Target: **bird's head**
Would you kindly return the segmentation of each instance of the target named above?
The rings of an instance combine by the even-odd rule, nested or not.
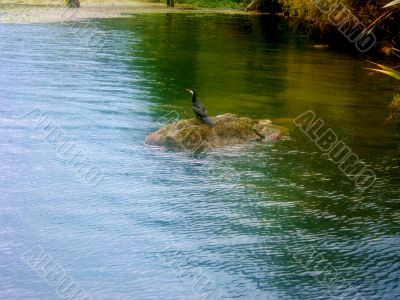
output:
[[[196,96],[196,91],[193,89],[186,89],[186,91],[192,95],[192,102],[195,102],[197,97]]]
[[[195,95],[196,93],[196,91],[192,89],[189,88],[185,90],[192,95]]]

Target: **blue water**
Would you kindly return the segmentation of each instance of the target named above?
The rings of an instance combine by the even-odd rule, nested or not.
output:
[[[277,28],[279,34],[271,35],[270,21],[254,17],[175,15],[156,14],[123,20],[95,21],[96,29],[106,35],[107,41],[102,49],[88,47],[67,25],[0,25],[0,254],[0,299],[62,299],[63,295],[23,259],[31,249],[40,249],[64,270],[87,294],[96,299],[335,299],[400,299],[399,180],[399,144],[398,123],[383,123],[387,110],[384,102],[394,94],[394,84],[390,79],[369,76],[361,59],[332,51],[318,51]],[[355,190],[353,184],[303,135],[292,127],[292,139],[258,145],[244,145],[216,150],[206,156],[195,157],[187,153],[174,153],[143,145],[146,135],[160,127],[174,114],[183,118],[190,113],[190,98],[183,90],[195,86],[212,115],[230,112],[257,118],[273,118],[291,128],[291,119],[310,109],[315,110],[377,174],[379,180],[366,192]],[[49,128],[61,130],[102,179],[96,184],[85,179],[59,150],[60,141],[47,139]],[[48,128],[39,124],[37,111],[51,123]]]

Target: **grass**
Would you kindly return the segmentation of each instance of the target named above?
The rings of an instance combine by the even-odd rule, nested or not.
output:
[[[400,72],[395,70],[394,68],[388,67],[384,65],[371,62],[369,62],[373,64],[378,68],[366,68],[375,72],[381,73],[396,79],[400,81]],[[393,100],[389,103],[388,107],[390,110],[389,116],[386,119],[386,121],[389,121],[393,119],[398,118],[400,117],[400,96],[399,94],[395,96],[394,96]]]
[[[187,4],[195,7],[208,8],[219,8],[240,9],[244,9],[251,0],[175,0],[175,4]],[[9,4],[16,5],[34,5],[38,6],[45,5],[57,6],[61,6],[65,5],[68,0],[0,0],[1,5]],[[82,7],[89,5],[103,4],[123,4],[128,5],[135,2],[141,2],[154,3],[158,2],[162,3],[166,3],[166,0],[140,0],[136,1],[124,0],[80,0]]]
[[[398,80],[400,80],[400,72],[395,70],[394,68],[391,68],[384,65],[371,62],[371,63],[375,65],[380,69],[367,68],[369,69],[376,72],[382,73],[389,76],[394,78]]]
[[[212,8],[226,8],[237,9],[241,9],[245,8],[248,1],[236,0],[177,0],[176,3],[189,4],[198,7],[200,7],[205,8],[203,7]]]

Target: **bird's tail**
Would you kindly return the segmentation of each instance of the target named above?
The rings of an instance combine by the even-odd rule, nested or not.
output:
[[[214,122],[208,117],[201,117],[202,121],[207,124],[212,125],[214,125]]]

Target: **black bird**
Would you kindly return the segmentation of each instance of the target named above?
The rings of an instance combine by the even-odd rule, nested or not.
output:
[[[209,117],[208,112],[203,104],[198,100],[197,99],[197,95],[195,90],[191,89],[187,89],[185,90],[191,94],[192,94],[192,107],[195,114],[197,118],[201,119],[204,123],[211,125],[213,125],[214,124],[210,118]]]

